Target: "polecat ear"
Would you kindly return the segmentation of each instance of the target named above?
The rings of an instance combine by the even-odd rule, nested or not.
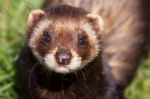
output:
[[[35,10],[31,11],[28,17],[28,27],[32,27],[41,17],[42,19],[43,14],[44,16],[44,11],[40,9]]]
[[[86,16],[88,20],[92,26],[95,31],[99,33],[104,29],[104,25],[102,17],[98,15],[92,14],[87,14]]]

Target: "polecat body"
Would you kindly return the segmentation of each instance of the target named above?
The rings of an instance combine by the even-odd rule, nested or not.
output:
[[[103,48],[102,46],[103,51],[102,53],[107,61],[107,62],[111,69],[111,71],[113,75],[117,81],[122,86],[126,86],[132,79],[135,73],[138,64],[142,54],[144,53],[142,49],[145,49],[145,45],[149,48],[150,44],[149,42],[150,36],[150,32],[149,23],[150,25],[149,19],[150,5],[150,1],[148,0],[121,0],[123,1],[117,0],[83,0],[85,1],[79,0],[47,0],[44,5],[43,8],[48,6],[49,4],[53,5],[57,5],[66,4],[73,6],[80,7],[92,13],[103,16],[102,17],[104,22],[104,28],[105,28],[103,32],[105,36],[104,35],[103,44]]]
[[[143,26],[142,15],[140,11],[140,0],[124,0],[120,2],[119,0],[96,0],[94,1],[86,0],[82,4],[80,0],[69,1],[61,0],[61,4],[69,4],[69,5],[81,7],[90,12],[87,12],[80,8],[73,7],[65,5],[60,5],[55,7],[51,7],[44,10],[36,10],[31,12],[28,19],[28,28],[26,42],[19,59],[19,70],[25,89],[29,96],[28,98],[39,99],[123,99],[123,94],[124,86],[128,84],[129,80],[134,74],[135,69],[141,53],[142,48],[143,40],[145,34],[140,32],[143,30]],[[49,1],[53,4],[57,4],[59,1]],[[140,50],[136,54],[133,52]]]

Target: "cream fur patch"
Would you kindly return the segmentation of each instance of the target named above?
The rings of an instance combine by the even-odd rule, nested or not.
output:
[[[33,33],[30,34],[32,34],[30,40],[29,41],[29,45],[31,48],[34,55],[38,58],[40,62],[43,60],[42,58],[36,50],[36,44],[37,46],[36,42],[37,44],[36,40],[38,40],[39,36],[41,36],[43,32],[44,29],[45,31],[46,27],[47,29],[50,24],[50,21],[47,19],[40,21],[33,30],[34,30]]]
[[[29,14],[28,19],[28,26],[32,26],[31,25],[33,21],[35,16],[37,16],[41,14],[45,14],[43,13],[45,12],[40,9],[35,9],[37,10],[34,10]]]
[[[98,25],[101,31],[105,30],[104,29],[104,23],[102,17],[100,15],[92,14],[87,14],[87,17],[90,18],[97,20]]]
[[[59,64],[57,64],[55,57],[55,56],[57,49],[54,50],[50,53],[45,56],[44,58],[44,62],[47,67],[51,70],[59,73],[68,73],[76,71],[80,68],[81,64],[81,57],[79,57],[77,53],[73,50],[71,50],[72,58],[69,64],[64,66],[59,66]]]
[[[92,41],[92,42],[94,46],[94,50],[95,48],[94,52],[93,49],[90,53],[89,51],[90,55],[90,57],[86,60],[83,61],[82,66],[84,66],[88,64],[90,62],[95,59],[95,58],[99,53],[100,50],[99,41],[97,38],[97,35],[95,31],[93,30],[91,25],[87,23],[86,22],[83,26],[83,28],[89,37],[90,41]]]
[[[39,60],[39,61],[43,63],[44,62],[47,67],[54,71],[61,73],[67,73],[75,71],[82,68],[88,64],[90,62],[94,60],[97,55],[98,55],[100,50],[99,41],[97,38],[97,33],[95,32],[90,24],[86,22],[85,21],[80,23],[82,27],[87,34],[91,42],[93,43],[94,47],[89,53],[90,53],[90,55],[88,59],[86,60],[82,60],[82,59],[72,48],[71,52],[72,56],[73,56],[71,60],[70,64],[63,67],[64,66],[59,66],[56,61],[54,55],[55,57],[55,54],[57,50],[58,49],[53,50],[53,51],[48,53],[44,58],[38,54],[38,51],[36,51],[36,42],[37,44],[36,39],[37,41],[40,35],[41,37],[43,30],[45,30],[51,23],[51,21],[47,19],[40,21],[35,28],[31,36],[31,38],[29,42],[29,46],[31,47],[33,53]],[[68,27],[72,26],[70,27],[75,27],[74,24],[70,23],[73,24]],[[61,24],[57,24],[58,27],[63,25]]]

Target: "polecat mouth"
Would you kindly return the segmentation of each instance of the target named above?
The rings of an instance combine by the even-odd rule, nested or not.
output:
[[[56,48],[55,50],[54,50],[50,53],[46,54],[46,56],[44,58],[44,63],[49,69],[58,73],[69,73],[74,72],[79,70],[80,67],[81,69],[81,65],[82,61],[80,56],[73,50],[71,50],[72,57],[69,63],[65,64],[60,64],[58,63],[56,58],[55,57],[57,50]]]

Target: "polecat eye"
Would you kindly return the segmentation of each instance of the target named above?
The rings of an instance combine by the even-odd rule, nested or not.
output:
[[[46,31],[47,32],[43,32],[43,40],[45,43],[49,43],[51,41],[51,37],[50,33]]]
[[[85,35],[79,35],[78,37],[78,41],[81,47],[87,47],[88,45],[87,36]]]

